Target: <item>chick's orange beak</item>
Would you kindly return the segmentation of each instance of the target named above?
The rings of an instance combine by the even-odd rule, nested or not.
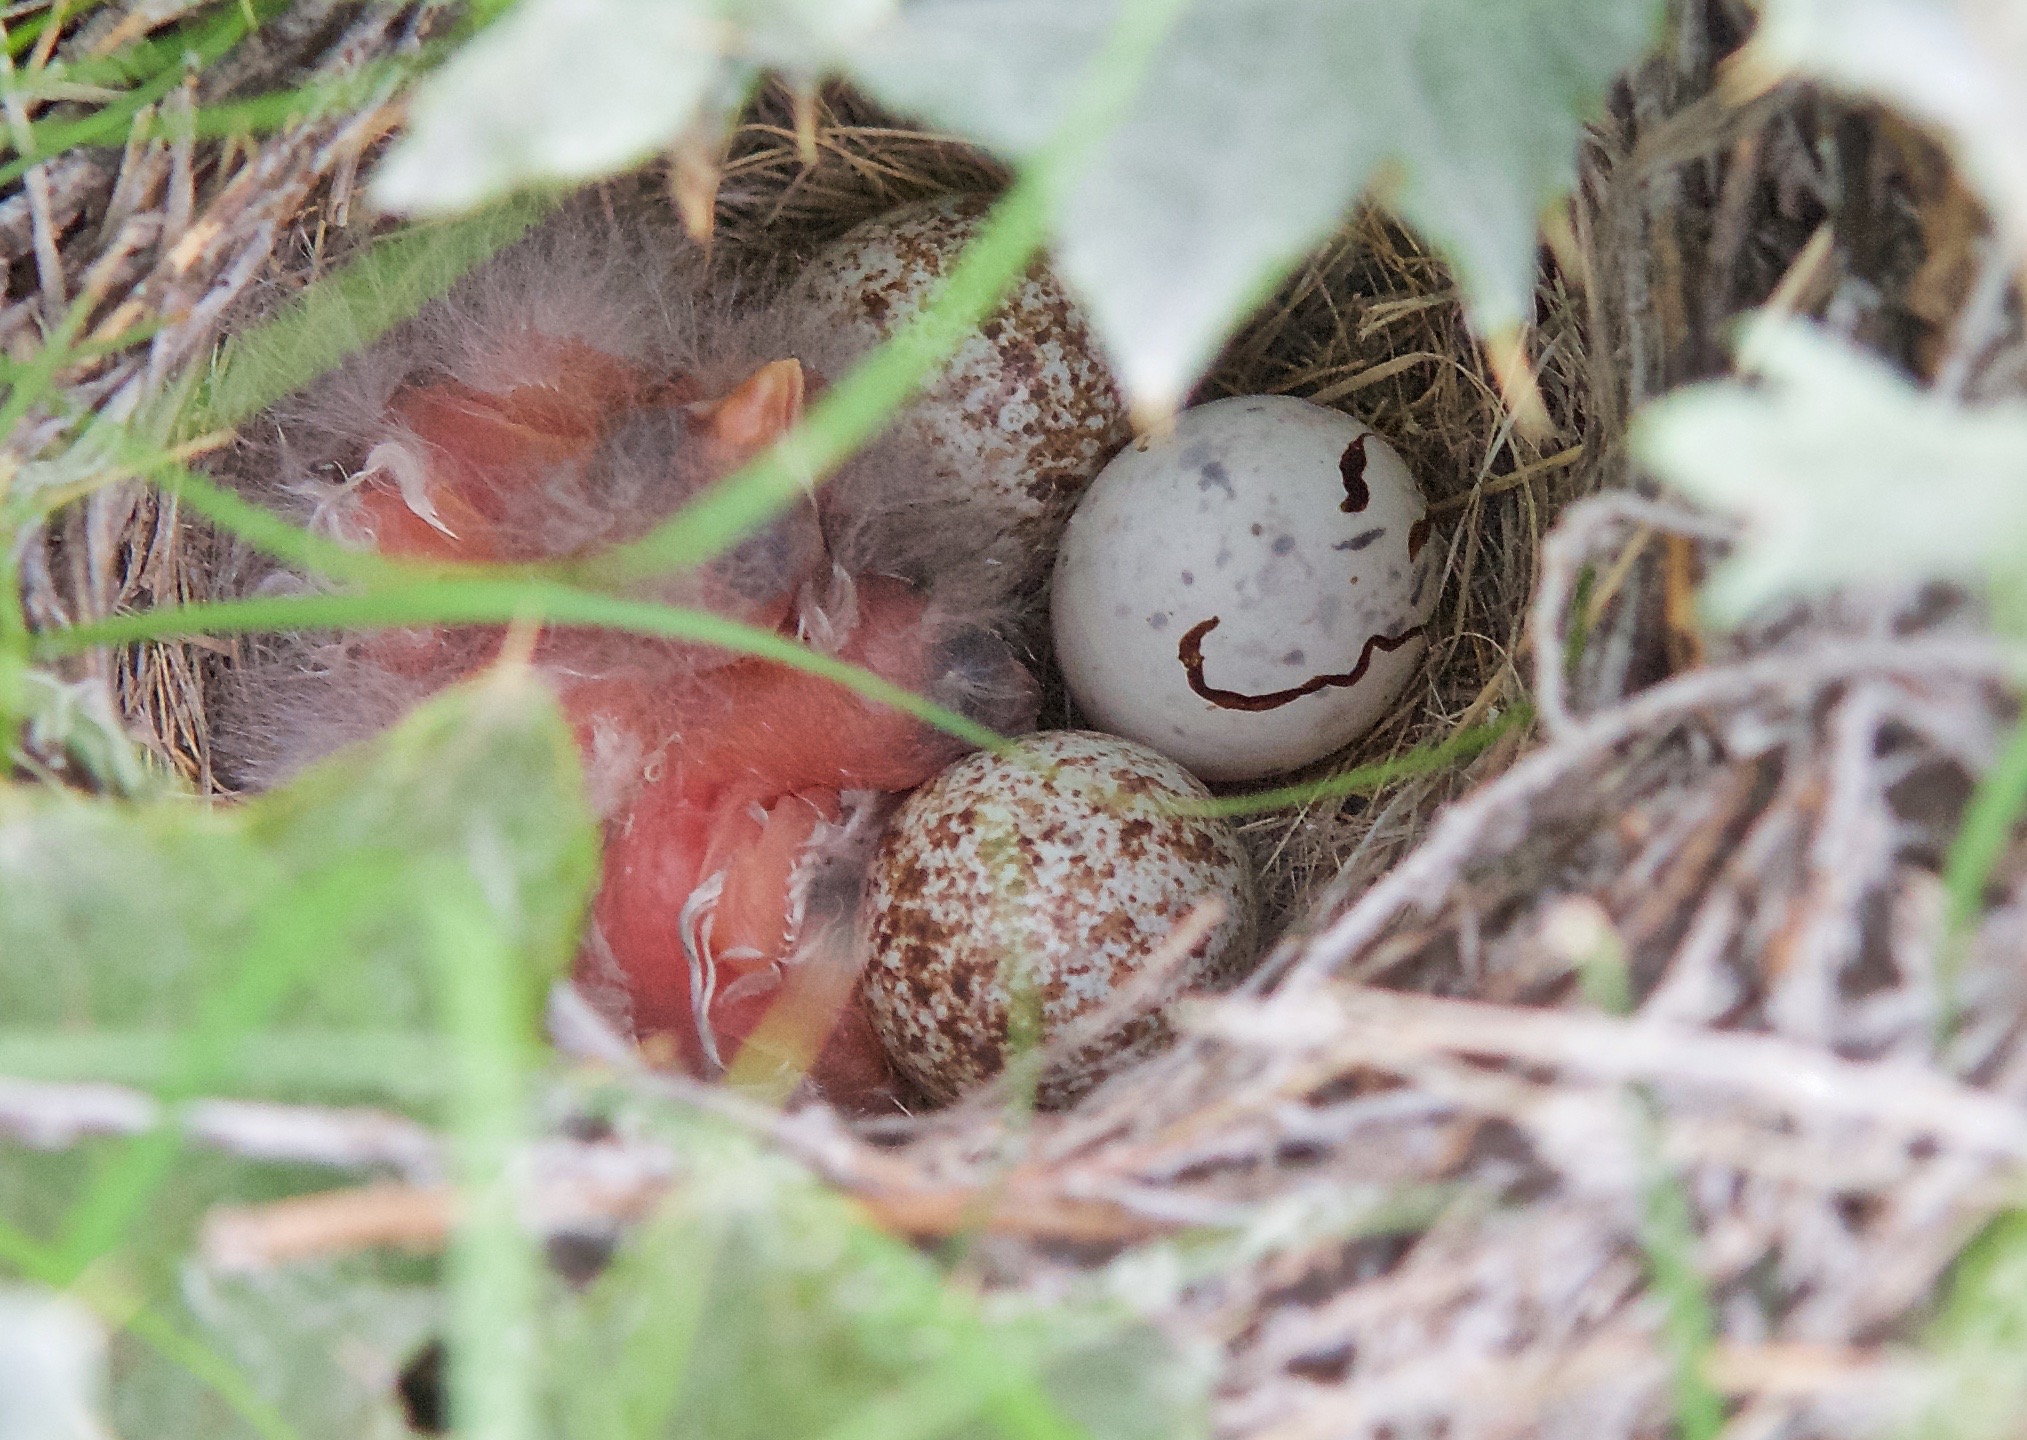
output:
[[[800,362],[791,358],[765,363],[725,395],[691,405],[691,412],[718,468],[729,471],[751,460],[798,424],[804,408],[807,381]]]

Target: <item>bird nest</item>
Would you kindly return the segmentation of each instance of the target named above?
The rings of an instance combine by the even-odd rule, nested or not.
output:
[[[1943,953],[1941,863],[1972,783],[2002,746],[2016,674],[1951,596],[1874,597],[1796,614],[1705,651],[1687,597],[1724,535],[1635,487],[1621,441],[1628,412],[1666,387],[1721,369],[1725,321],[1768,298],[1836,322],[1916,371],[1953,363],[1977,234],[1934,151],[1886,118],[1787,90],[1734,109],[1711,98],[1717,64],[1748,22],[1737,7],[1681,6],[1668,52],[1624,83],[1585,148],[1582,190],[1555,235],[1526,348],[1541,406],[1519,424],[1439,262],[1376,209],[1356,213],[1233,338],[1198,394],[1286,393],[1353,410],[1402,451],[1432,501],[1446,576],[1422,677],[1375,732],[1316,776],[1400,756],[1528,702],[1538,719],[1474,760],[1259,818],[1244,826],[1268,894],[1272,944],[1238,992],[1184,1005],[1182,1042],[1053,1116],[1011,1112],[991,1093],[926,1116],[858,1123],[815,1105],[782,1114],[697,1086],[688,1099],[754,1127],[903,1234],[970,1234],[980,1283],[1046,1293],[1123,1255],[1147,1261],[1136,1292],[1157,1323],[1219,1353],[1217,1425],[1230,1436],[1648,1436],[1668,1428],[1681,1317],[1701,1289],[1715,1340],[1703,1368],[1743,1435],[1860,1435],[1919,1402],[1907,1349],[1949,1266],[2027,1152],[2023,867],[2009,856],[1961,944]],[[354,184],[393,117],[378,103],[248,143],[166,138],[51,161],[0,207],[10,284],[0,335],[15,357],[80,294],[92,298],[86,336],[108,342],[150,324],[147,343],[79,361],[8,442],[19,456],[51,452],[92,413],[130,414],[204,358],[253,294],[298,288],[371,230]],[[669,201],[714,216],[713,246],[729,260],[798,260],[861,219],[918,197],[1003,183],[989,159],[832,92],[804,111],[774,92],[759,100],[716,167],[670,166]],[[215,538],[149,490],[116,483],[63,510],[24,567],[33,621],[49,627],[210,593]],[[144,741],[199,786],[212,786],[206,684],[234,653],[224,642],[142,646],[82,664]],[[404,12],[377,6],[333,29],[333,7],[308,4],[301,27],[272,26],[233,87],[340,74],[414,42]],[[1975,375],[2018,372],[2018,320],[1986,318]],[[1178,1242],[1206,1230],[1225,1237],[1212,1264]]]

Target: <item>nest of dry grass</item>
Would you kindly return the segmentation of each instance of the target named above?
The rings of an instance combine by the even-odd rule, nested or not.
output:
[[[1484,719],[1522,696],[1515,660],[1539,542],[1560,507],[1592,482],[1581,443],[1588,383],[1578,301],[1558,277],[1542,286],[1533,352],[1549,422],[1524,433],[1514,426],[1484,353],[1464,324],[1458,293],[1441,263],[1379,211],[1363,208],[1304,264],[1232,340],[1192,397],[1193,402],[1230,394],[1288,394],[1355,412],[1402,452],[1430,498],[1447,551],[1444,590],[1421,680],[1364,740],[1290,780],[1312,779],[1390,758]],[[717,192],[713,240],[733,263],[793,266],[863,219],[927,195],[996,190],[1006,176],[989,158],[949,140],[905,127],[850,93],[832,88],[802,108],[782,91],[765,94],[729,144]],[[1397,786],[1372,799],[1329,803],[1255,819],[1241,827],[1262,877],[1271,930],[1299,917],[1354,855],[1381,869],[1414,840],[1451,787],[1438,778]],[[1059,720],[1067,716],[1059,688],[1050,707]]]
[[[1447,581],[1422,682],[1370,738],[1317,773],[1390,756],[1529,699],[1540,721],[1466,769],[1250,824],[1282,938],[1240,992],[1189,1009],[1189,1039],[1054,1117],[1010,1117],[989,1096],[927,1117],[855,1127],[819,1106],[782,1116],[703,1090],[692,1099],[763,1131],[901,1232],[929,1236],[976,1227],[979,1283],[1042,1292],[1130,1263],[1133,1294],[1172,1333],[1221,1353],[1217,1422],[1232,1437],[1651,1436],[1668,1430],[1672,1364],[1647,1256],[1658,1195],[1678,1195],[1718,1337],[1709,1369],[1742,1436],[1854,1436],[1892,1427],[1921,1398],[1907,1350],[1949,1264],[2027,1156],[2023,865],[2010,856],[1959,955],[1943,964],[1939,867],[1970,787],[2001,746],[2020,676],[1950,597],[1897,595],[1794,614],[1704,654],[1686,600],[1722,533],[1640,492],[1622,453],[1625,417],[1649,396],[1722,367],[1725,322],[1769,297],[1829,319],[1914,370],[1987,390],[2013,385],[2027,351],[2012,312],[1966,317],[1980,224],[1925,141],[1883,117],[1784,90],[1736,110],[1713,98],[1714,70],[1750,19],[1739,5],[1681,3],[1667,52],[1624,85],[1594,136],[1528,341],[1549,423],[1516,428],[1439,264],[1379,213],[1358,213],[1231,342],[1203,393],[1285,392],[1355,409],[1408,456],[1443,521]],[[389,118],[373,106],[249,147],[149,142],[121,158],[67,160],[0,209],[0,237],[15,281],[0,336],[16,352],[68,295],[100,294],[101,331],[160,319],[147,349],[81,365],[14,444],[43,451],[90,411],[131,407],[203,355],[250,285],[303,283],[350,225],[352,177]],[[915,197],[1002,183],[989,161],[833,93],[806,112],[769,95],[723,155],[713,241],[731,258],[798,259],[862,218]],[[157,498],[115,486],[66,511],[28,567],[34,619],[47,626],[203,592],[210,540]],[[94,662],[133,727],[205,785],[204,648],[165,646]],[[331,73],[414,38],[377,9],[337,36],[309,26],[285,73]],[[1213,1261],[1171,1239],[1202,1225],[1234,1237]],[[1624,1014],[1600,1007],[1584,976],[1624,973]],[[699,204],[695,160],[671,168],[671,193]]]

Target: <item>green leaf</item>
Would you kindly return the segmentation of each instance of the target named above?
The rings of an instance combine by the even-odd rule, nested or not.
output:
[[[2027,1373],[2019,1362],[2027,1346],[2027,1212],[2013,1210],[1994,1217],[1958,1257],[1940,1312],[1925,1339],[1936,1369],[1934,1389],[1913,1432],[1924,1440],[2004,1440],[2018,1434],[2019,1418],[2027,1404]]]
[[[640,162],[706,117],[732,110],[764,65],[821,69],[842,39],[885,17],[896,0],[524,0],[464,47],[414,97],[410,133],[390,154],[376,180],[376,196],[389,207],[423,214],[464,208],[523,186],[586,179]]]
[[[476,886],[527,973],[530,1013],[544,983],[568,964],[596,868],[596,837],[571,739],[547,693],[527,677],[498,676],[447,693],[371,744],[335,757],[291,785],[238,808],[214,808],[183,797],[123,805],[27,787],[0,787],[0,1009],[10,1028],[208,1024],[213,1043],[277,1022],[390,1030],[433,1024],[438,1011],[425,916],[435,890],[455,881]],[[236,1014],[228,997],[234,985],[253,985]]]
[[[549,1348],[556,1357],[554,1411],[561,1434],[599,1440],[708,1435],[717,1440],[929,1440],[933,1437],[1088,1436],[1095,1440],[1183,1440],[1206,1433],[1202,1367],[1185,1367],[1163,1337],[1109,1310],[1073,1303],[994,1316],[946,1280],[926,1257],[865,1223],[848,1203],[740,1139],[691,1124],[673,1139],[684,1161],[682,1184],[597,1281],[558,1312]]]
[[[380,913],[346,919],[357,950],[380,963],[317,977],[330,1015],[391,1029],[432,1007],[389,1002],[396,994],[433,990],[427,920],[446,886],[475,884],[499,932],[514,946],[529,979],[528,1003],[537,1006],[549,980],[568,967],[597,870],[597,831],[583,788],[578,752],[550,694],[525,671],[501,671],[450,691],[419,708],[388,734],[311,770],[294,782],[251,803],[245,814],[248,837],[308,875],[343,857],[380,874],[396,867],[415,884],[384,886],[360,896]]]
[[[17,786],[0,788],[0,1009],[13,1027],[66,1027],[178,1019],[190,1014],[195,996],[219,982],[263,894],[283,886],[284,867],[246,841],[235,818],[183,798],[130,806]]]
[[[412,103],[410,134],[389,153],[375,181],[376,198],[391,208],[419,213],[457,211],[535,182],[589,178],[641,161],[690,123],[719,79],[721,59],[706,7],[677,0],[525,0],[465,45],[442,70],[418,88]]]
[[[1600,107],[1607,84],[1653,37],[1660,6],[1647,0],[1222,0],[1195,4],[1176,26],[1130,112],[1059,199],[1056,262],[1091,310],[1123,382],[1139,398],[1175,402],[1251,302],[1332,229],[1356,197],[1383,175],[1395,178],[1390,198],[1455,265],[1477,324],[1488,331],[1522,323],[1531,312],[1538,212],[1572,184],[1580,121]],[[1022,159],[1044,144],[1118,8],[1098,0],[922,0],[851,49],[852,73],[889,103]]]
[[[1383,176],[1401,213],[1440,246],[1456,268],[1478,325],[1490,331],[1523,323],[1531,311],[1538,213],[1571,185],[1580,124],[1654,35],[1661,0],[1345,0],[1198,0],[1174,29],[1137,101],[1111,134],[1074,136],[1094,151],[1058,199],[1058,264],[1089,305],[1123,380],[1136,396],[1160,402],[1178,399],[1246,307],[1334,226],[1357,196]],[[589,178],[638,162],[702,121],[728,112],[764,66],[808,74],[837,66],[892,104],[1026,162],[1058,138],[1123,10],[1121,0],[861,0],[524,0],[418,89],[409,134],[391,153],[376,182],[382,203],[416,212],[458,209],[530,184]]]
[[[105,1433],[100,1416],[105,1387],[105,1338],[95,1319],[80,1304],[51,1290],[0,1287],[0,1440],[96,1440]]]
[[[190,1266],[182,1278],[178,1323],[243,1373],[253,1392],[303,1440],[401,1440],[409,1435],[394,1384],[401,1367],[435,1332],[441,1318],[441,1302],[433,1286],[398,1283],[361,1262],[294,1267],[250,1276],[221,1277]],[[260,1434],[189,1370],[129,1336],[115,1343],[112,1416],[121,1434],[160,1440],[253,1440]]]
[[[1729,624],[1771,600],[1820,593],[1844,584],[1944,580],[1978,582],[2015,567],[2027,551],[2027,405],[2012,403],[1971,409],[1917,389],[1878,359],[1799,321],[1767,321],[1753,327],[1740,353],[1741,368],[1758,378],[1696,385],[1656,402],[1642,415],[1633,434],[1637,454],[1664,480],[1694,499],[1741,517],[1745,528],[1735,553],[1714,576],[1704,596],[1713,619]]]
[[[2027,237],[2027,14],[2016,4],[1982,0],[1763,0],[1760,25],[1740,63],[1767,81],[1795,73],[1875,95],[1940,128],[1951,138],[1963,169],[2004,216],[2015,237]]]
[[[44,669],[29,667],[21,675],[23,714],[27,740],[44,754],[65,753],[101,786],[121,795],[135,796],[162,792],[173,788],[168,772],[152,766],[112,711],[105,687],[90,680],[68,681]]]

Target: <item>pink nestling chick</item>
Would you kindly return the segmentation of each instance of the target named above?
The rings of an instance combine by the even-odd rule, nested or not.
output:
[[[763,304],[711,300],[700,258],[668,230],[578,209],[549,224],[264,419],[229,463],[238,484],[351,544],[427,561],[533,562],[585,555],[643,534],[795,424],[828,342]],[[887,1084],[885,1061],[856,1003],[855,891],[890,796],[925,781],[964,748],[908,716],[787,666],[647,637],[562,628],[541,636],[534,657],[570,717],[608,833],[605,872],[580,964],[580,983],[642,1036],[700,1075],[734,1066],[749,1036],[783,1066],[802,1067],[833,1097],[867,1102]],[[924,480],[934,468],[891,440],[868,448],[822,489],[707,568],[649,583],[646,593],[779,629],[1005,732],[1032,724],[1036,686],[1004,642],[1004,566]],[[227,678],[219,698],[221,757],[242,784],[269,784],[337,745],[382,728],[416,700],[471,673],[498,652],[496,629],[427,627],[369,634],[286,637],[267,643]],[[253,571],[241,588],[301,588],[299,576]]]

